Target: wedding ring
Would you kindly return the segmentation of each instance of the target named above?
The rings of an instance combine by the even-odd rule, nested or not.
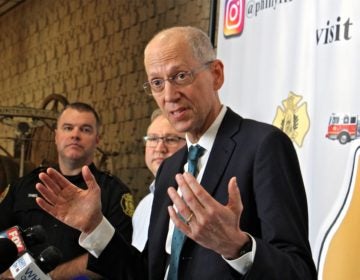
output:
[[[192,211],[191,213],[187,219],[186,218],[186,223],[188,226],[190,222],[194,215],[194,214]]]

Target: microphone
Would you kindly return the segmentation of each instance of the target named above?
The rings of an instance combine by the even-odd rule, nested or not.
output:
[[[11,240],[4,238],[0,238],[0,274],[7,270],[10,266],[16,259],[18,254],[18,251],[16,246]]]
[[[46,241],[46,233],[44,228],[40,225],[36,225],[23,230],[18,226],[14,226],[1,232],[0,233],[0,237],[9,239],[14,242],[17,247],[18,253],[19,254],[26,252],[27,248],[27,246],[31,246],[33,245],[42,243]]]
[[[40,253],[39,257],[35,259],[27,252],[25,253],[13,263],[10,267],[10,271],[12,275],[15,280],[34,280],[32,279],[41,280],[52,280],[48,274],[48,273],[56,267],[60,263],[62,256],[61,252],[54,246],[50,246],[44,250]]]
[[[45,229],[40,225],[35,225],[25,229],[22,234],[24,240],[27,246],[30,247],[34,245],[44,243],[47,239],[47,235]]]

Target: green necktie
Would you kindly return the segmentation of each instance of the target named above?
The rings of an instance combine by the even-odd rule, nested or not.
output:
[[[180,254],[183,243],[185,239],[185,236],[178,228],[174,227],[174,231],[173,233],[171,247],[170,264],[168,276],[167,280],[178,280],[178,270]],[[188,154],[188,172],[192,174],[195,178],[198,172],[197,167],[198,159],[205,153],[205,149],[199,145],[190,146]]]

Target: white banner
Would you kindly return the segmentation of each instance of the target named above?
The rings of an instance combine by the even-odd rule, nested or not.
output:
[[[341,250],[336,252],[338,271],[332,271],[332,276],[323,272],[323,267],[330,262],[327,258],[332,241],[348,216],[349,210],[354,203],[354,177],[357,146],[360,145],[360,95],[360,79],[356,77],[360,72],[360,0],[225,0],[221,1],[218,35],[218,56],[225,64],[225,84],[220,93],[222,101],[244,117],[255,119],[276,125],[286,132],[293,141],[298,153],[308,198],[310,226],[310,240],[314,259],[319,271],[319,279],[354,279],[350,275],[360,275],[360,266],[350,265],[341,267],[340,262],[348,263],[349,253]],[[348,220],[347,224],[354,225],[360,222],[360,204],[358,218],[354,214],[354,220]],[[343,237],[352,247],[359,242],[351,239],[347,233]],[[351,225],[351,232],[356,233],[358,240],[360,235],[360,227],[354,229]],[[343,270],[349,271],[358,270],[345,277]]]

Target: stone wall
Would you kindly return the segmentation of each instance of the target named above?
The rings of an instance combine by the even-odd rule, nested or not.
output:
[[[0,106],[24,106],[38,108],[43,108],[45,98],[52,94],[59,94],[65,97],[69,102],[82,101],[92,104],[98,111],[103,121],[100,149],[110,154],[103,166],[122,179],[132,190],[137,202],[147,191],[147,187],[152,178],[144,163],[144,150],[142,139],[149,122],[149,116],[156,105],[151,97],[146,96],[142,89],[142,83],[146,80],[143,65],[143,50],[146,43],[156,32],[164,28],[176,25],[191,25],[199,27],[207,32],[209,28],[210,0],[50,0],[27,0],[0,18]],[[14,138],[18,135],[13,127],[2,123],[0,125],[0,145],[8,152],[14,155],[16,149]],[[56,99],[44,108],[48,109],[57,105]],[[45,141],[52,140],[51,136],[37,137]],[[102,153],[98,152],[96,158],[98,164]]]

